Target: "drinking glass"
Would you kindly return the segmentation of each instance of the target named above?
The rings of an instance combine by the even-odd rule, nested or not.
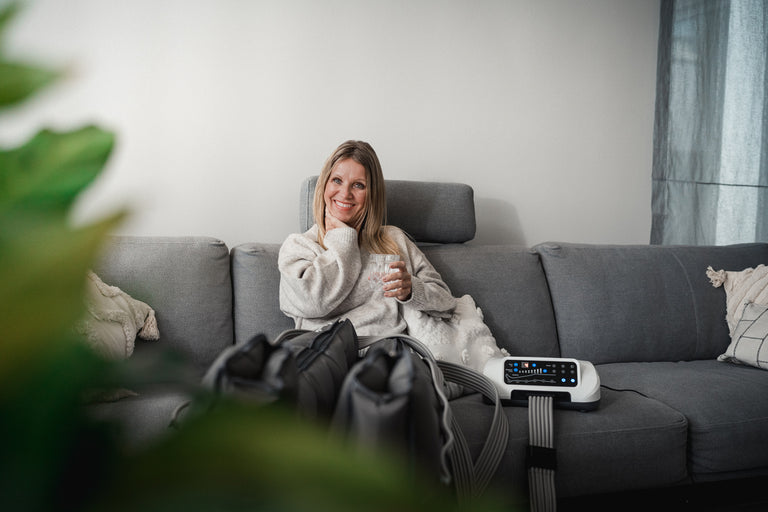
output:
[[[397,271],[397,269],[390,268],[390,264],[400,259],[398,255],[390,254],[370,254],[370,255],[367,267],[367,280],[372,290],[378,291],[382,291],[384,283],[382,280],[383,276],[388,273]]]

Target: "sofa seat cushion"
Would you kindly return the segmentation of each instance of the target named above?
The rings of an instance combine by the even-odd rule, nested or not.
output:
[[[597,410],[585,413],[576,411],[555,409],[554,414],[555,445],[557,450],[556,484],[558,496],[562,497],[673,485],[686,479],[686,441],[687,423],[684,416],[666,405],[635,393],[602,390],[600,406]],[[505,456],[493,480],[493,485],[507,494],[522,495],[527,492],[527,471],[525,465],[525,452],[528,441],[528,408],[508,406],[504,408],[510,423],[509,442]],[[452,400],[452,409],[465,435],[473,457],[477,457],[488,432],[493,409],[476,394]]]
[[[124,447],[130,450],[135,450],[145,447],[151,442],[171,433],[170,426],[174,411],[182,404],[190,400],[191,396],[175,386],[157,386],[152,389],[143,389],[135,396],[130,396],[115,402],[106,402],[88,405],[86,409],[90,418],[113,425],[117,428],[116,434],[119,441]]]
[[[597,369],[603,385],[615,389],[630,389],[664,403],[683,414],[689,422],[689,463],[692,476],[732,472],[768,466],[768,444],[765,437],[768,427],[768,372],[756,368],[711,360],[685,362],[625,363],[599,365]]]

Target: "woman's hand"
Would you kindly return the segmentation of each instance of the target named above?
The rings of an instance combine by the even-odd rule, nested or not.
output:
[[[383,276],[382,281],[385,283],[383,288],[385,297],[393,297],[401,301],[406,301],[411,298],[412,288],[412,282],[410,273],[408,272],[404,261],[398,261],[390,264],[390,269],[396,269]]]
[[[350,227],[343,222],[332,215],[326,206],[325,213],[325,228],[326,232],[327,232],[333,229],[339,228]]]

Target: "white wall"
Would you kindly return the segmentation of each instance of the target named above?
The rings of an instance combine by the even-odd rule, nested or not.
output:
[[[20,143],[43,125],[67,128],[94,121],[116,131],[119,143],[104,173],[78,204],[76,221],[84,222],[124,204],[134,211],[120,233],[159,235],[212,235],[231,246],[248,241],[280,242],[298,227],[298,192],[301,179],[318,172],[326,157],[342,141],[352,138],[369,141],[378,152],[387,178],[468,182],[475,190],[478,220],[476,243],[516,243],[530,245],[548,240],[605,243],[648,243],[650,229],[651,169],[659,0],[401,0],[273,0],[32,0],[11,28],[7,48],[15,57],[29,57],[70,68],[70,76],[26,105],[0,116],[0,145]]]

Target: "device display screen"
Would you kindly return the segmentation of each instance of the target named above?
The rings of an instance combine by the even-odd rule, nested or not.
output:
[[[572,361],[553,361],[541,360],[509,359],[504,362],[504,380],[506,384],[570,387],[576,387],[578,383],[577,363]]]

